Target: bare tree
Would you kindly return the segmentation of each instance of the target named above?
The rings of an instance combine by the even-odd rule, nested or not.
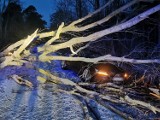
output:
[[[76,0],[76,9],[78,18],[81,18],[82,16],[82,0]]]
[[[158,28],[158,33],[160,33],[160,12],[158,12],[158,21],[159,19]],[[159,42],[158,43],[160,44],[160,34],[158,34],[158,40]]]
[[[1,0],[0,3],[0,37],[1,41],[3,44],[7,43],[7,34],[10,33],[11,29],[14,27],[15,23],[16,23],[15,18],[20,18],[20,15],[15,13],[19,10],[20,11],[21,11],[20,7],[20,3],[19,0]],[[8,14],[12,14],[13,15],[12,17]],[[15,5],[15,8],[14,7],[13,9],[13,4]],[[5,47],[2,45],[1,43],[1,47]],[[10,10],[11,8],[12,10],[12,11]],[[17,6],[17,9],[15,9],[16,8]],[[8,26],[13,26],[11,27]]]
[[[2,34],[3,32],[2,31],[3,19],[2,15],[4,12],[6,8],[5,1],[3,1],[1,0],[0,3],[0,34],[1,32],[0,38],[2,38]]]
[[[100,0],[94,0],[94,9],[96,10],[100,8]]]

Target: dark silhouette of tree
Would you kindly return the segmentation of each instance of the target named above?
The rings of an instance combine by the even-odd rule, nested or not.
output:
[[[3,19],[2,15],[5,11],[6,7],[5,2],[5,0],[3,1],[1,0],[0,3],[0,39],[2,39],[2,34],[3,36],[2,31]],[[0,45],[2,42],[1,40]]]
[[[160,44],[160,10],[158,13],[158,22],[159,20],[158,25],[158,44]]]
[[[51,24],[51,28],[54,29],[58,27],[56,26],[58,26],[63,22],[68,23],[72,22],[72,21],[80,18],[88,14],[88,7],[86,3],[86,0],[62,0],[57,3],[57,8],[56,12],[54,12],[51,16],[51,20],[50,18]]]
[[[23,23],[22,10],[21,5],[16,2],[10,2],[6,8],[5,12],[2,15],[3,19],[2,26],[2,39],[4,43],[5,44],[6,44],[10,41],[11,42],[15,42],[14,40],[18,39],[22,37],[21,31],[24,31],[21,29],[23,29],[22,27]]]
[[[40,29],[44,29],[46,24],[46,23],[43,19],[42,21],[42,16],[38,13],[35,7],[31,5],[32,6],[30,6],[23,11],[23,15],[25,26],[24,24],[25,28],[26,34],[30,34],[38,28]]]
[[[57,3],[57,7],[56,12],[53,13],[50,18],[51,24],[51,29],[55,29],[63,22],[68,23],[76,19],[76,15],[75,10],[72,10],[74,5],[73,1],[71,0],[62,0]]]
[[[20,4],[19,0],[9,0],[7,1],[3,0],[5,1],[0,1],[0,45],[1,49],[5,46],[23,38],[30,34],[38,28],[40,29],[44,29],[46,24],[46,23],[43,19],[42,21],[42,16],[37,12],[35,7],[34,6],[30,6],[23,11],[22,12],[21,2]]]
[[[94,9],[96,10],[100,8],[100,0],[94,0]]]
[[[82,16],[82,0],[76,0],[76,10],[78,18],[81,18]]]
[[[58,25],[59,25],[63,22],[67,23],[73,21],[74,19],[72,15],[71,13],[70,15],[70,11],[61,9],[58,9],[56,12],[51,15],[51,29],[54,29],[58,27]]]

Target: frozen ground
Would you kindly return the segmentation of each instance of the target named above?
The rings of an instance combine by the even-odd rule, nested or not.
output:
[[[87,118],[86,116],[90,116],[90,119],[110,120],[121,120],[122,118],[108,109],[105,108],[93,100],[88,99],[87,101],[87,105],[90,109],[88,113],[84,110],[83,103],[80,98],[78,98],[70,94],[58,91],[60,87],[58,85],[52,84],[42,84],[38,83],[36,79],[36,75],[39,74],[33,69],[27,69],[24,67],[6,67],[5,69],[1,70],[0,71],[0,77],[1,75],[0,82],[0,120],[52,120],[50,119],[57,120],[83,120]],[[48,69],[49,70],[54,71],[54,74],[61,75],[61,77],[66,77],[71,79],[76,82],[78,82],[79,78],[71,71],[65,71],[60,68],[60,62],[56,61],[52,64],[54,66],[47,66],[46,64],[40,63],[35,63],[35,64],[44,69]],[[24,76],[27,80],[28,79],[34,84],[34,88],[32,89],[29,88],[25,86],[22,86],[18,84],[13,80],[8,77],[9,75],[16,74]]]
[[[108,101],[103,101],[97,98],[97,100],[88,98],[84,96],[84,98],[77,96],[69,94],[58,90],[66,90],[70,89],[70,87],[59,85],[47,83],[48,84],[41,84],[36,80],[36,76],[40,73],[37,73],[35,69],[31,68],[27,68],[23,66],[24,67],[7,67],[0,70],[0,120],[58,120],[82,120],[86,119],[97,120],[124,120],[121,116],[112,111],[108,106],[109,105],[120,111],[126,115],[131,117],[137,120],[144,120],[156,118],[160,118],[160,114],[155,114],[152,112],[147,110],[146,112],[133,106],[129,106],[125,104],[114,104]],[[36,62],[34,65],[45,70],[52,71],[53,74],[58,76],[67,78],[75,82],[79,82],[80,80],[73,71],[65,70],[61,69],[61,61],[55,61],[50,64]],[[32,89],[18,84],[8,76],[15,74],[22,76],[26,79],[31,81],[35,87]]]

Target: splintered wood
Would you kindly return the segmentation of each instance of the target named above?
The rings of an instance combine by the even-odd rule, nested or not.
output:
[[[10,76],[15,82],[21,85],[23,85],[27,86],[31,88],[33,87],[33,84],[29,81],[25,79],[24,79],[21,77],[17,75],[14,75]]]

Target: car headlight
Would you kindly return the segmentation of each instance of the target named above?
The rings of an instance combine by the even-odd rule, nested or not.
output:
[[[98,71],[97,74],[105,76],[109,76],[110,75],[106,72],[102,71]]]

